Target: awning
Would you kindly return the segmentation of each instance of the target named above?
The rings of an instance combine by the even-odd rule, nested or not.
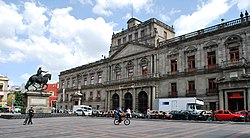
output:
[[[239,92],[235,92],[233,93],[229,93],[228,96],[229,99],[237,99],[244,98],[243,93]]]

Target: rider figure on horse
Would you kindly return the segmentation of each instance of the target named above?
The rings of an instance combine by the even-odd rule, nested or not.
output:
[[[41,67],[39,67],[38,71],[37,69],[37,74],[36,75],[38,79],[39,83],[40,82],[42,81],[42,77],[43,77],[42,73],[47,73],[49,71],[43,71]]]

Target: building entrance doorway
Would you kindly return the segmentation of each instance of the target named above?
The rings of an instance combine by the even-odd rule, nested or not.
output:
[[[127,110],[129,108],[132,110],[133,109],[132,104],[133,103],[132,98],[132,94],[128,92],[124,95],[125,106],[125,110]]]
[[[228,93],[228,109],[232,111],[235,111],[244,110],[244,99],[243,92],[236,92],[232,93]]]
[[[138,94],[138,99],[139,97],[138,102],[138,111],[142,113],[146,113],[148,105],[148,96],[146,92],[142,91]]]

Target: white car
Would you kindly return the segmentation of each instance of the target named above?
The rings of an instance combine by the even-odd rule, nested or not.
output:
[[[79,108],[81,109],[77,109],[75,112],[79,117],[80,115],[83,116],[91,116],[92,114],[92,110],[85,109]]]

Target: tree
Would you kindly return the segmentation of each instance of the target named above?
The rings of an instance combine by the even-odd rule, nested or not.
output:
[[[24,105],[23,97],[24,99],[23,93],[20,92],[22,91],[17,91],[19,92],[14,92],[15,96],[15,99],[14,106],[19,106],[23,107]]]
[[[14,97],[15,99],[14,95],[15,97],[14,93],[9,93],[7,97],[7,104],[8,106],[12,106],[12,102],[16,101],[15,100]]]

